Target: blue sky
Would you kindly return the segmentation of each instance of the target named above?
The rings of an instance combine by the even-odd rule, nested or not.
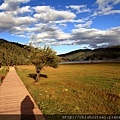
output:
[[[79,49],[91,48],[92,49],[101,47],[105,47],[115,45],[120,45],[120,0],[58,0],[60,1],[54,0],[1,0],[0,3],[0,37],[7,40],[24,44],[28,44],[31,43],[35,46],[41,46],[48,45],[54,49],[58,54],[60,54],[68,52]]]

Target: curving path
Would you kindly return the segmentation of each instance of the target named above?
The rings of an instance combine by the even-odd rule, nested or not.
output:
[[[3,115],[5,117],[4,115],[18,115],[20,119],[21,120],[22,120],[21,118],[23,115],[32,116],[32,119],[30,120],[45,120],[44,117],[41,112],[38,108],[36,104],[33,99],[29,93],[21,80],[17,74],[14,67],[10,67],[9,71],[2,84],[0,87],[0,118]],[[27,118],[25,119],[27,120]]]

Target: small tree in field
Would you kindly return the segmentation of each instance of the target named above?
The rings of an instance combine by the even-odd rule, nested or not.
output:
[[[42,49],[43,48],[38,49],[36,48],[32,53],[32,57],[31,55],[32,59],[31,59],[33,64],[35,65],[37,77],[36,75],[36,81],[39,81],[40,79],[40,73],[43,68],[43,67],[48,66],[55,68],[57,68],[60,61],[60,59],[56,54],[56,52],[49,47],[45,47]]]

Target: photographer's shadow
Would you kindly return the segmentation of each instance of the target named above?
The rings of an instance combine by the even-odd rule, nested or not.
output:
[[[27,95],[23,100],[21,103],[21,119],[19,120],[36,120],[33,110],[34,108],[34,104],[29,96]]]

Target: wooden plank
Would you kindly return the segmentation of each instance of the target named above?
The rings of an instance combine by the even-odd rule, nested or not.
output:
[[[15,115],[15,114],[19,115],[23,116],[21,115],[27,115],[25,114],[29,115],[30,114],[37,115],[37,119],[40,120],[45,120],[45,119],[42,113],[37,106],[35,102],[31,96],[21,80],[17,74],[14,67],[10,67],[9,71],[2,84],[0,87],[0,115],[6,114],[4,115],[11,114]],[[40,115],[40,118],[38,118],[38,115]]]

